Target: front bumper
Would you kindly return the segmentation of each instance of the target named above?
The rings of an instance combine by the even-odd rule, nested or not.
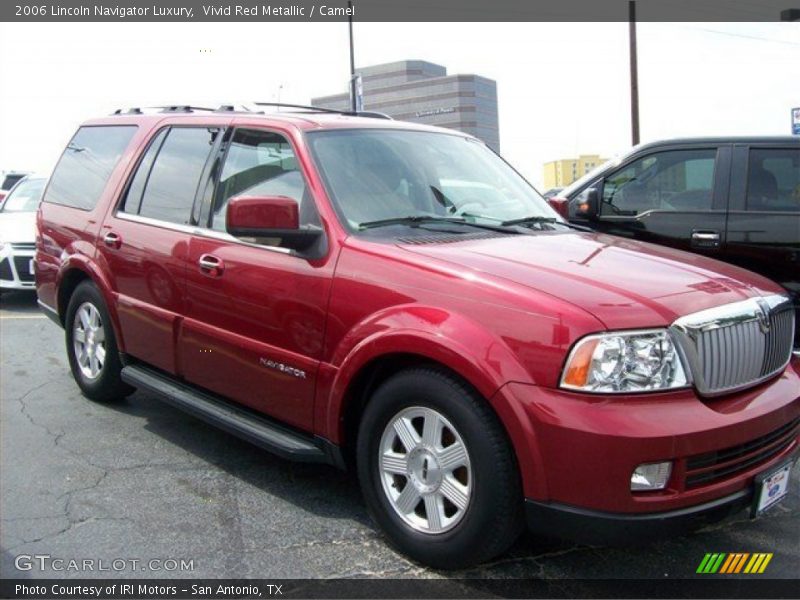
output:
[[[35,279],[32,265],[35,252],[32,244],[18,244],[12,243],[5,247],[0,254],[0,288],[14,290],[27,290],[35,288]]]
[[[558,523],[566,530],[575,530],[611,524],[610,528],[630,529],[635,524],[651,531],[662,523],[670,529],[681,529],[680,521],[688,521],[687,526],[722,516],[749,503],[755,476],[793,457],[800,446],[800,361],[796,357],[779,377],[751,389],[711,400],[700,400],[691,389],[665,393],[616,396],[593,396],[521,384],[507,384],[499,392],[512,409],[522,427],[510,432],[518,456],[531,525],[536,531]],[[632,493],[629,479],[639,464],[672,460],[672,474],[664,490]]]
[[[528,499],[525,503],[526,519],[529,530],[537,534],[552,537],[565,538],[583,543],[608,545],[645,543],[656,539],[684,534],[709,524],[715,523],[752,505],[754,489],[750,488],[716,500],[686,508],[663,512],[640,514],[608,513],[555,503],[543,503]]]

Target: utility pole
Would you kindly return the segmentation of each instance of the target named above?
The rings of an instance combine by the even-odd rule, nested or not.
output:
[[[359,108],[358,95],[359,91],[357,88],[358,84],[355,69],[353,31],[352,1],[348,0],[348,13],[349,35],[350,63],[350,88],[351,110],[354,112],[358,112]]]
[[[636,4],[635,0],[629,0],[629,17],[630,71],[631,99],[631,123],[632,145],[638,145],[640,140],[639,119],[638,82],[637,47],[636,26]]]

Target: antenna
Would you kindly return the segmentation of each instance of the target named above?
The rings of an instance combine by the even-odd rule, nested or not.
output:
[[[319,112],[323,112],[337,114],[342,114],[344,111],[306,105],[294,104],[275,102],[254,102],[255,105],[260,106],[280,107],[291,108],[295,108]]]
[[[276,107],[295,108],[308,111],[351,116],[373,118],[392,120],[390,116],[380,112],[370,111],[355,112],[350,110],[339,110],[305,105],[269,102],[253,102],[257,106],[265,106]]]

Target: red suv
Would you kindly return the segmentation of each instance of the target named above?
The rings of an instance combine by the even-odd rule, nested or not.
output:
[[[54,171],[39,212],[35,270],[41,308],[66,330],[66,346],[73,376],[86,397],[106,402],[140,389],[290,459],[355,466],[370,513],[395,546],[419,561],[445,569],[473,564],[503,552],[526,524],[536,532],[596,541],[658,536],[698,525],[749,505],[756,516],[785,495],[800,429],[800,357],[792,354],[794,314],[782,288],[761,276],[693,254],[587,231],[563,221],[525,180],[481,142],[459,132],[364,116],[299,110],[274,114],[174,107],[154,114],[134,110],[87,122],[74,135]]]

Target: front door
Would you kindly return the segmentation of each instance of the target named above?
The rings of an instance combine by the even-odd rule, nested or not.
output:
[[[729,163],[729,148],[708,147],[656,151],[635,159],[604,178],[601,184],[600,217],[593,227],[608,233],[655,243],[712,256],[718,255],[724,242],[727,194],[727,170]]]
[[[187,257],[187,315],[180,337],[180,353],[183,372],[187,380],[293,425],[308,430],[312,428],[314,388],[322,349],[326,310],[333,274],[333,261],[327,257],[311,259],[285,249],[276,239],[238,240],[225,232],[225,210],[229,199],[238,195],[287,196],[300,203],[300,225],[319,224],[317,212],[292,146],[285,135],[265,130],[241,128],[235,130],[227,143],[225,161],[210,196],[206,227],[191,237]]]

